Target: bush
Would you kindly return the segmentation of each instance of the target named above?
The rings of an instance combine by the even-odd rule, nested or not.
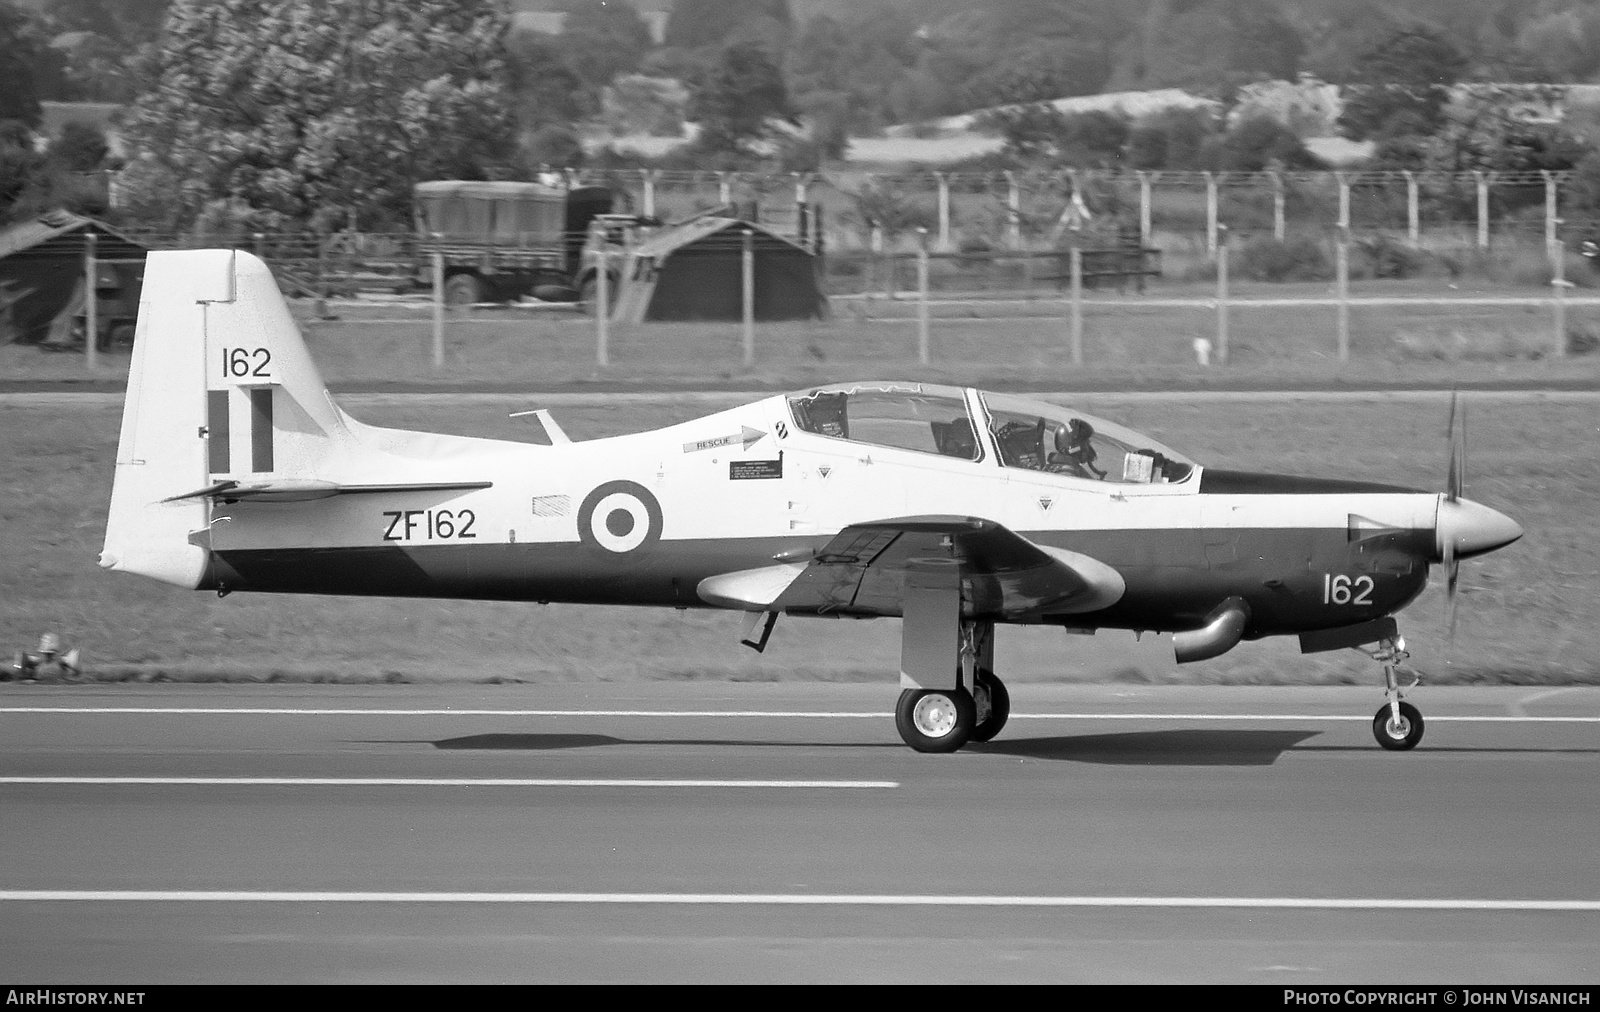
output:
[[[1400,279],[1416,277],[1429,267],[1430,257],[1426,252],[1387,235],[1379,234],[1374,236],[1357,239],[1353,242],[1353,251],[1356,255],[1351,268],[1351,276],[1376,279]]]
[[[1269,237],[1261,237],[1250,240],[1242,246],[1238,260],[1238,272],[1242,277],[1258,281],[1278,282],[1330,280],[1334,274],[1334,268],[1327,253],[1319,241],[1303,237],[1282,241]]]

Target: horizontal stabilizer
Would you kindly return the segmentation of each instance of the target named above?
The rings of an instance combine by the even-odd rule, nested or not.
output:
[[[242,501],[275,502],[303,502],[343,495],[437,491],[465,491],[489,488],[494,484],[488,481],[462,482],[344,484],[318,479],[295,479],[285,478],[257,481],[223,480],[205,488],[162,499],[166,502],[208,498],[216,502],[231,503]]]

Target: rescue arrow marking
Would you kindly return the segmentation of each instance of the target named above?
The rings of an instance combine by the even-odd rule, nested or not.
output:
[[[741,433],[685,443],[683,447],[684,454],[738,444],[740,443],[745,450],[766,436],[766,432],[746,426],[741,426]]]

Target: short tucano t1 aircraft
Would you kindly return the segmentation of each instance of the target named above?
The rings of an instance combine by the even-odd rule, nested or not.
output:
[[[1444,494],[1353,480],[1314,479],[1208,468],[1138,433],[1074,410],[1013,395],[906,381],[843,383],[779,396],[650,432],[574,442],[541,410],[549,445],[377,428],[352,419],[331,399],[267,266],[241,250],[150,253],[138,320],[101,566],[199,590],[459,598],[733,609],[747,614],[743,643],[762,650],[779,614],[841,618],[901,617],[903,636],[897,730],[914,750],[945,753],[996,736],[1008,719],[1009,695],[993,668],[994,627],[1003,623],[1171,632],[1179,662],[1216,657],[1245,639],[1296,634],[1305,652],[1358,647],[1383,666],[1387,697],[1372,726],[1384,749],[1411,749],[1422,736],[1423,718],[1401,693],[1416,684],[1394,616],[1424,589],[1431,564],[1443,563],[1452,594],[1460,560],[1508,545],[1524,532],[1510,517],[1461,497],[1462,441],[1456,437]]]

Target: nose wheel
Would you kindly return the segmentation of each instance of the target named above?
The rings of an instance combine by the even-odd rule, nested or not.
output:
[[[1424,723],[1420,712],[1410,703],[1398,702],[1396,706],[1384,705],[1375,715],[1373,721],[1373,733],[1379,745],[1388,750],[1402,751],[1411,749],[1420,741],[1424,730]]]
[[[1362,652],[1381,664],[1384,670],[1386,704],[1376,712],[1373,721],[1373,733],[1378,744],[1386,750],[1401,751],[1413,749],[1420,741],[1424,732],[1424,723],[1421,713],[1414,705],[1403,701],[1403,693],[1415,687],[1420,679],[1418,674],[1403,663],[1409,656],[1401,636],[1395,635],[1381,640],[1374,648],[1361,648]],[[1400,680],[1401,674],[1409,676],[1410,682],[1402,687]]]

